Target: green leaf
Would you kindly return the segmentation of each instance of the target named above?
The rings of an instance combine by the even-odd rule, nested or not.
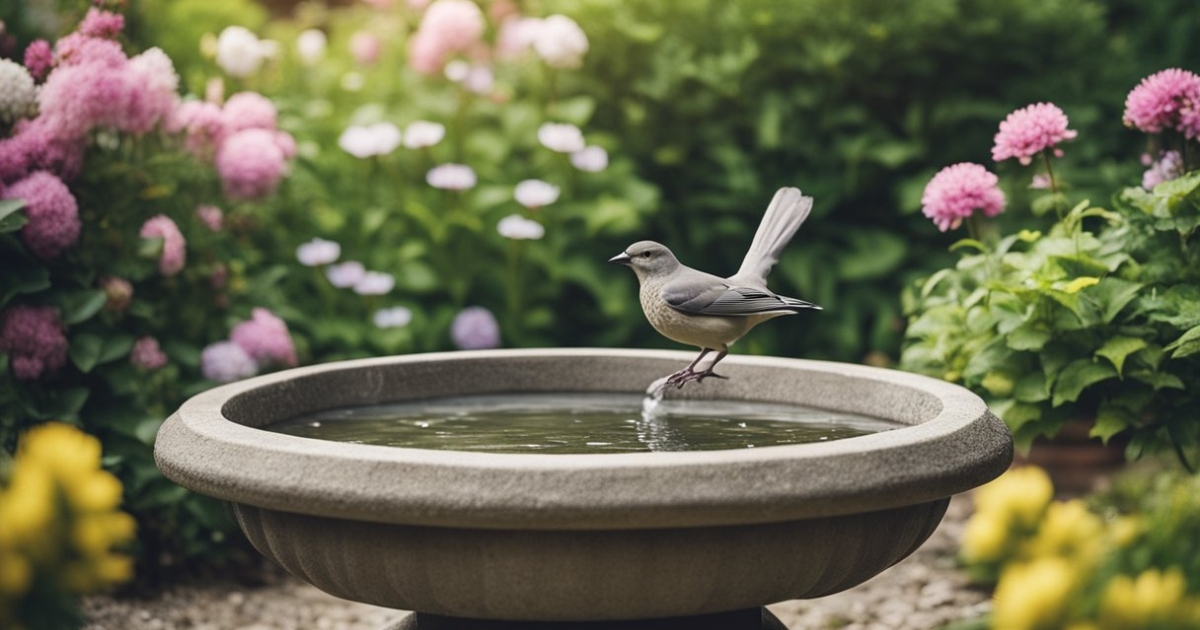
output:
[[[1146,339],[1132,337],[1116,336],[1108,339],[1099,350],[1095,351],[1096,356],[1103,357],[1109,360],[1115,368],[1119,377],[1121,375],[1126,357],[1145,348],[1147,344]]]
[[[1099,309],[1103,323],[1111,323],[1123,308],[1138,296],[1143,288],[1143,284],[1127,281],[1109,276],[1101,279],[1098,285],[1089,288],[1083,294],[1083,299],[1093,302]]]
[[[79,324],[89,319],[99,311],[105,304],[107,297],[104,291],[99,289],[78,289],[62,291],[57,294],[55,300],[62,312],[64,322],[69,325]]]
[[[1107,403],[1100,406],[1094,423],[1089,433],[1090,437],[1099,437],[1106,444],[1115,435],[1136,424],[1137,418],[1133,412],[1124,407]]]
[[[75,387],[52,391],[43,405],[39,409],[43,419],[51,419],[64,420],[72,418],[76,415],[86,402],[90,393],[87,387]]]
[[[98,363],[104,343],[102,338],[98,335],[87,333],[82,333],[73,336],[70,341],[69,350],[69,355],[72,361],[81,372],[88,373]]]
[[[1015,399],[1021,402],[1032,403],[1042,402],[1049,399],[1050,395],[1045,373],[1038,370],[1034,370],[1020,377],[1017,381],[1012,394]]]
[[[1181,358],[1200,352],[1200,324],[1188,330],[1176,340],[1165,347],[1165,350],[1172,351],[1172,358]]]
[[[1042,415],[1040,407],[1037,405],[1018,402],[1010,406],[1001,414],[1004,421],[1011,431],[1015,432],[1025,425],[1040,420]]]
[[[1010,332],[1006,337],[1006,342],[1009,347],[1015,350],[1024,350],[1039,351],[1051,338],[1051,334],[1047,331],[1034,326],[1036,324],[1028,323],[1018,327]]]
[[[595,99],[587,94],[558,100],[548,107],[548,114],[552,118],[579,126],[585,125],[591,118],[596,106]]]
[[[27,215],[17,212],[25,207],[26,203],[20,199],[9,199],[5,200],[0,200],[0,233],[6,233],[15,231],[27,224],[28,220]]]
[[[39,264],[11,264],[6,261],[4,270],[0,275],[0,306],[7,304],[15,295],[42,292],[51,286],[49,271]]]
[[[1098,363],[1088,359],[1078,359],[1068,364],[1063,370],[1056,381],[1054,388],[1052,405],[1056,407],[1068,402],[1077,400],[1082,391],[1089,386],[1113,377],[1117,375],[1115,368],[1107,363]]]
[[[1163,389],[1177,389],[1181,390],[1185,389],[1183,381],[1177,376],[1168,372],[1157,371],[1153,370],[1142,369],[1140,370],[1131,370],[1128,375],[1130,378],[1149,385],[1156,391]]]
[[[850,249],[840,260],[839,275],[843,280],[854,281],[885,277],[895,271],[902,263],[908,252],[908,245],[904,238],[891,232],[882,230],[856,230],[848,234]]]
[[[128,334],[123,334],[119,333],[105,338],[103,345],[96,363],[98,365],[104,364],[121,358],[128,355],[135,342],[135,336]]]

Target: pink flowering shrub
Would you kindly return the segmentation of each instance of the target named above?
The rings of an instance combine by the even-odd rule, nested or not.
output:
[[[233,334],[231,313],[245,314],[261,304],[279,300],[278,291],[263,291],[279,280],[266,272],[271,258],[262,251],[280,236],[265,229],[259,215],[272,211],[268,196],[281,185],[297,147],[292,137],[280,129],[275,105],[260,94],[243,90],[223,100],[215,89],[211,101],[184,94],[172,60],[160,49],[131,50],[122,14],[93,6],[74,31],[53,41],[35,40],[19,55],[25,66],[0,60],[0,76],[8,91],[0,96],[0,236],[7,244],[0,273],[0,444],[11,445],[17,432],[50,420],[70,422],[104,438],[106,466],[120,477],[140,518],[139,534],[155,552],[144,564],[168,557],[177,565],[217,550],[229,550],[235,527],[218,507],[191,495],[163,494],[166,483],[153,465],[152,450],[156,426],[187,397],[215,382],[246,376],[266,368],[296,365],[300,355],[282,321],[261,308]],[[198,532],[177,526],[199,518],[206,524]],[[247,345],[248,350],[227,339],[232,335]]]
[[[1145,78],[1129,94],[1125,102],[1124,123],[1147,133],[1159,133],[1165,130],[1175,130],[1191,140],[1200,137],[1200,76],[1193,72],[1176,68],[1158,72]]]

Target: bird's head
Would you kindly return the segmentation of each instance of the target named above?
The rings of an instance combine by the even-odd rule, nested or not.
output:
[[[668,274],[676,270],[681,265],[670,250],[664,245],[651,241],[640,241],[628,247],[625,251],[610,259],[609,262],[629,266],[633,269],[639,280]]]

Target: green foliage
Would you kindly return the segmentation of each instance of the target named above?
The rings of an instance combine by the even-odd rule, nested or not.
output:
[[[1094,419],[1092,434],[1106,441],[1117,435],[1129,440],[1128,455],[1135,458],[1145,452],[1195,447],[1200,430],[1195,420],[1200,401],[1184,387],[1200,375],[1194,355],[1199,349],[1200,291],[1195,290],[1200,256],[1195,246],[1195,218],[1200,216],[1200,173],[1193,173],[1149,190],[1128,188],[1115,198],[1116,212],[1096,208],[1084,200],[1044,233],[1025,231],[1002,238],[994,248],[962,257],[956,267],[938,272],[905,294],[906,311],[913,315],[902,363],[905,368],[960,382],[984,395],[1009,425],[1020,444],[1027,445],[1038,435],[1051,435],[1070,418]]]

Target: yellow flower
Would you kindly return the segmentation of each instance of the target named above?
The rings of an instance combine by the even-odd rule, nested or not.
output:
[[[1105,533],[1104,524],[1100,518],[1088,510],[1085,504],[1080,500],[1053,503],[1048,507],[1036,535],[1026,543],[1024,550],[1026,557],[1057,556],[1075,560],[1086,569],[1105,551],[1100,543]]]
[[[29,430],[22,438],[18,452],[18,458],[26,465],[37,465],[45,468],[67,483],[100,467],[101,447],[99,440],[69,425],[58,423],[48,423]]]
[[[122,487],[118,479],[110,473],[100,470],[93,470],[84,475],[80,476],[66,488],[72,507],[81,512],[98,512],[116,509],[120,504],[122,496]]]
[[[980,512],[968,521],[963,534],[961,551],[963,560],[970,562],[994,562],[1002,559],[1009,542],[1010,536],[1008,519],[1003,516],[984,512]]]
[[[1195,627],[1200,621],[1200,602],[1186,596],[1186,580],[1178,566],[1163,571],[1148,569],[1135,578],[1125,575],[1117,575],[1108,583],[1101,601],[1099,618],[1102,630],[1138,630],[1154,625],[1168,625],[1181,628]]]
[[[1029,562],[1008,565],[1003,572],[995,590],[992,620],[992,627],[996,630],[1059,630],[1064,626],[1068,616],[1068,609],[1076,584],[1076,573],[1065,559],[1054,557],[1044,557]]]
[[[976,512],[1000,515],[1007,515],[1013,525],[1028,529],[1035,527],[1053,496],[1053,485],[1045,471],[1032,465],[1013,469],[979,489],[975,495]]]
[[[48,472],[23,460],[18,460],[14,466],[8,490],[0,497],[0,521],[3,525],[0,529],[0,539],[28,546],[34,540],[45,537],[55,515],[56,505],[56,492],[54,480]]]

